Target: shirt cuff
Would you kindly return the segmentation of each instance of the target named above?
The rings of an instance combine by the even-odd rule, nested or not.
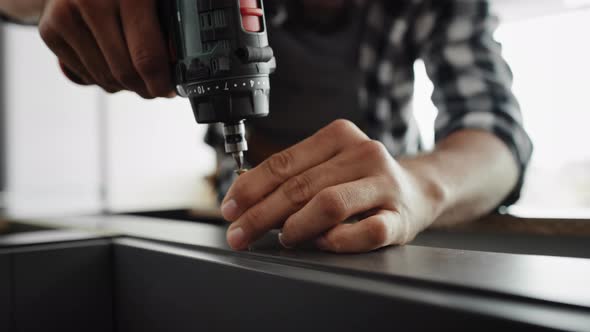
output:
[[[489,112],[466,112],[454,120],[448,121],[449,125],[436,129],[436,136],[435,138],[437,142],[460,130],[472,129],[485,131],[494,135],[504,142],[513,156],[518,166],[518,181],[514,188],[497,208],[507,207],[515,203],[519,200],[525,177],[528,164],[529,164],[533,150],[533,145],[528,135],[520,123],[511,118],[505,118]]]

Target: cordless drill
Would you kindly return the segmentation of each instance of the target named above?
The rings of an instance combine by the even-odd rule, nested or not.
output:
[[[172,58],[174,82],[178,95],[189,98],[197,122],[203,124],[224,123],[225,151],[231,154],[236,161],[239,173],[244,168],[244,153],[248,148],[246,138],[244,121],[267,116],[269,112],[270,74],[274,72],[276,63],[272,50],[268,43],[267,30],[262,0],[160,0],[160,11],[163,28],[168,39]]]

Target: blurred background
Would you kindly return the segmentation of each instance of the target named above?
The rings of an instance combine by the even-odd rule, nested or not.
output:
[[[22,218],[84,214],[174,210],[192,210],[207,211],[215,208],[214,194],[205,178],[214,171],[214,153],[202,140],[206,128],[195,123],[188,101],[181,99],[146,101],[129,93],[108,95],[93,87],[80,87],[71,83],[62,75],[55,58],[43,44],[35,28],[0,24],[0,174],[1,204],[9,217]],[[590,113],[590,43],[586,34],[590,29],[590,0],[492,0],[495,9],[503,22],[495,37],[503,44],[504,53],[515,75],[514,90],[522,106],[526,127],[536,145],[521,201],[508,211],[519,216],[590,218]],[[430,101],[432,86],[421,63],[416,62],[416,91],[414,106],[425,141],[433,147],[432,131],[436,110]]]

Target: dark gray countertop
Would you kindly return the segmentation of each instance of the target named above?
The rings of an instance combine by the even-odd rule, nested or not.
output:
[[[237,253],[230,250],[226,243],[224,226],[131,216],[88,216],[39,221],[34,222],[39,225],[66,227],[77,231],[62,236],[85,236],[84,231],[107,235],[117,234],[139,238],[159,241],[229,255],[260,258],[316,268],[329,268],[345,272],[364,273],[378,278],[432,282],[453,287],[474,289],[487,292],[568,305],[590,308],[590,259],[461,250],[411,245],[400,247],[393,247],[362,255],[338,255],[303,249],[297,250],[288,250],[281,248],[276,239],[276,233],[271,233],[255,244],[249,252]]]
[[[157,312],[164,310],[157,302],[152,303],[149,299],[155,296],[184,304],[187,310],[198,303],[189,294],[199,297],[205,290],[191,284],[195,278],[207,284],[217,284],[219,288],[209,293],[233,298],[216,278],[251,278],[250,283],[258,284],[263,280],[275,280],[266,288],[267,299],[300,282],[322,286],[313,292],[343,297],[347,289],[358,295],[350,300],[370,300],[360,294],[370,294],[376,298],[394,299],[400,303],[421,303],[423,311],[438,308],[443,311],[475,316],[488,317],[552,329],[579,331],[590,331],[590,255],[587,251],[588,238],[464,231],[429,231],[420,235],[411,245],[387,248],[366,254],[340,255],[320,252],[309,246],[293,250],[284,249],[278,243],[276,231],[269,233],[245,252],[234,252],[226,245],[224,225],[139,216],[113,215],[109,216],[84,216],[16,222],[11,224],[0,238],[0,253],[27,253],[45,248],[68,247],[99,241],[109,244],[118,277],[136,275],[141,279],[129,279],[133,286],[142,279],[146,284],[128,296],[133,302],[147,293],[143,303]],[[305,297],[301,297],[299,305],[312,305]],[[240,288],[234,290],[248,293],[248,287]],[[186,281],[179,289],[176,284],[182,279]],[[205,305],[201,308],[205,313],[212,309]],[[176,317],[178,311],[167,312],[172,317]],[[339,293],[329,293],[335,286]],[[255,302],[258,307],[266,304]]]

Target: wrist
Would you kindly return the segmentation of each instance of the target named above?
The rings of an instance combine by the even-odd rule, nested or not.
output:
[[[444,178],[440,172],[428,158],[427,155],[423,157],[411,158],[400,160],[399,163],[411,179],[420,201],[422,203],[419,209],[424,209],[426,204],[427,210],[426,224],[424,228],[431,226],[440,216],[444,214],[450,203],[451,190],[443,180]]]

